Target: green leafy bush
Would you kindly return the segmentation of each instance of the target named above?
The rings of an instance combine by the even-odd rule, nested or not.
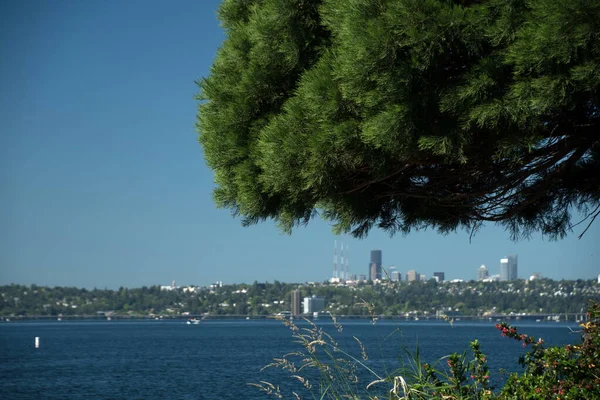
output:
[[[506,384],[500,393],[500,398],[509,399],[600,399],[600,330],[598,324],[600,320],[600,303],[595,303],[590,306],[587,316],[589,321],[581,325],[582,329],[582,343],[578,345],[567,345],[563,347],[543,348],[543,341],[536,342],[534,338],[518,334],[515,328],[503,323],[500,327],[505,335],[516,340],[522,341],[524,346],[531,344],[534,348],[519,360],[520,364],[526,368],[522,374],[511,374]]]

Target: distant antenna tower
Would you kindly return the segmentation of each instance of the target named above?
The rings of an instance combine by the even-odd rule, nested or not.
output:
[[[333,259],[334,267],[333,274],[333,278],[337,278],[337,240],[334,240],[334,252]]]
[[[345,271],[345,268],[348,264],[348,244],[344,247],[342,243],[342,251],[343,257],[341,261],[341,274],[344,279],[347,280],[349,279],[348,271],[347,270],[347,266]]]
[[[344,276],[344,246],[342,241],[341,243],[341,247],[340,268],[339,275],[342,279]]]
[[[346,256],[345,261],[346,259],[346,280],[349,280],[350,277],[349,272],[349,248],[347,244],[346,246]]]

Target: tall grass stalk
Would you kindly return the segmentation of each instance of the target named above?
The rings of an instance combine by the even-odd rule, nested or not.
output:
[[[305,318],[308,328],[300,327],[290,320],[282,319],[283,324],[289,327],[296,342],[300,344],[300,349],[276,359],[264,368],[277,368],[287,372],[291,379],[301,384],[301,390],[292,391],[291,396],[298,400],[307,398],[318,399],[420,400],[439,399],[449,400],[528,399],[538,400],[553,399],[557,400],[574,399],[600,400],[600,303],[590,303],[587,322],[581,325],[582,341],[580,345],[570,345],[544,348],[544,340],[518,333],[516,328],[504,323],[496,324],[502,335],[522,343],[523,347],[531,346],[531,350],[518,361],[526,369],[521,373],[511,373],[503,388],[497,391],[490,385],[487,359],[480,348],[480,343],[476,340],[470,343],[471,352],[456,353],[440,358],[432,364],[423,362],[418,344],[413,352],[403,348],[406,358],[400,358],[398,368],[390,372],[380,373],[369,365],[367,350],[359,338],[353,337],[358,345],[358,356],[342,349],[332,336],[311,321]],[[251,384],[268,395],[279,398],[286,397],[279,386],[266,381]],[[331,315],[335,328],[341,332],[344,327]]]
[[[441,380],[433,377],[434,372],[445,378],[448,374],[441,369],[425,368],[421,361],[420,351],[418,345],[414,353],[404,349],[409,361],[406,363],[399,359],[401,367],[390,373],[380,373],[368,364],[369,357],[366,348],[359,338],[353,336],[358,345],[359,354],[355,355],[341,348],[331,335],[308,319],[303,319],[309,327],[300,327],[291,320],[279,318],[283,324],[289,328],[295,341],[300,345],[301,349],[284,355],[263,368],[276,368],[286,371],[290,378],[302,384],[303,392],[308,398],[317,399],[426,399],[437,389],[444,387]],[[254,386],[271,396],[284,398],[280,387],[269,382],[263,381]],[[331,315],[334,326],[340,333],[344,327],[336,321],[335,316]],[[301,398],[300,394],[293,392],[293,396]],[[435,364],[440,364],[440,360]]]

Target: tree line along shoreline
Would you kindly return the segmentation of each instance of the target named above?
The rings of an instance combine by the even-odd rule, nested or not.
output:
[[[594,280],[560,280],[541,279],[533,281],[491,282],[386,282],[375,284],[363,283],[352,287],[322,283],[291,283],[273,282],[202,287],[190,286],[165,289],[158,286],[145,286],[140,288],[94,289],[11,284],[0,287],[0,316],[41,318],[56,317],[89,318],[180,318],[203,315],[208,318],[247,317],[263,318],[291,311],[291,291],[299,289],[302,297],[319,296],[325,299],[325,311],[338,316],[365,318],[375,315],[381,318],[398,319],[434,319],[441,316],[460,317],[467,319],[487,319],[501,316],[519,319],[543,319],[548,315],[566,314],[574,321],[584,314],[590,300],[600,300],[600,284]]]

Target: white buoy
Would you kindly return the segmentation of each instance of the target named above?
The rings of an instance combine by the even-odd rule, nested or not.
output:
[[[39,337],[35,337],[35,348],[39,348]]]

